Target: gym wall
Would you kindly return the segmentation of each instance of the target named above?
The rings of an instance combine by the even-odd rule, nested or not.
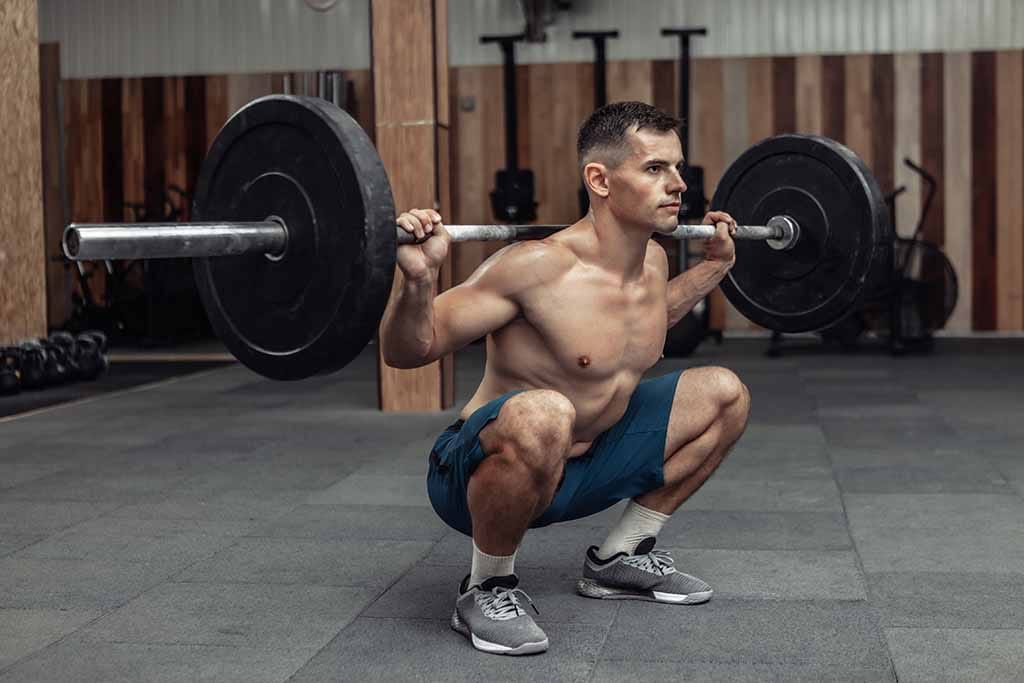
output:
[[[567,222],[576,218],[575,126],[592,108],[592,76],[590,43],[570,40],[572,29],[619,28],[623,37],[609,42],[609,97],[644,100],[675,109],[674,41],[656,36],[660,26],[706,24],[711,37],[694,41],[691,157],[706,169],[709,196],[722,170],[744,147],[766,135],[788,131],[820,132],[848,143],[872,166],[885,192],[904,184],[909,190],[897,199],[899,233],[908,234],[918,217],[924,194],[919,180],[902,165],[903,156],[916,160],[940,180],[940,191],[925,228],[925,237],[942,245],[957,269],[961,293],[949,330],[1024,330],[1024,221],[1021,200],[1024,159],[1022,49],[1024,41],[1024,10],[1016,0],[920,0],[892,1],[748,0],[648,0],[640,5],[600,0],[578,0],[570,14],[556,14],[545,44],[517,46],[521,163],[537,172],[540,221]],[[117,200],[142,201],[147,176],[190,186],[201,138],[208,141],[230,111],[258,95],[281,90],[281,78],[267,73],[284,69],[341,68],[357,83],[360,123],[372,131],[372,100],[368,80],[368,0],[341,0],[327,13],[312,12],[301,0],[275,2],[175,0],[154,4],[112,0],[78,3],[67,0],[40,0],[40,38],[58,40],[64,79],[66,142],[71,220],[123,219]],[[491,220],[488,195],[504,156],[500,50],[477,44],[480,33],[516,32],[523,27],[519,4],[506,0],[449,0],[453,223]],[[500,244],[457,244],[454,271],[459,280]],[[750,328],[719,296],[715,323],[731,331]],[[162,106],[143,113],[144,92],[164,92]],[[164,141],[147,145],[157,131],[166,131]],[[117,130],[121,130],[121,162],[117,161]]]
[[[902,236],[913,232],[925,194],[918,177],[902,164],[907,156],[936,176],[940,187],[922,234],[944,248],[956,268],[960,283],[959,303],[948,330],[1024,330],[1024,83],[1024,50],[998,52],[852,55],[695,59],[692,69],[691,161],[704,167],[709,198],[725,167],[749,145],[766,136],[786,132],[820,133],[847,143],[871,166],[884,193],[902,184],[909,189],[897,199],[897,229]],[[571,222],[578,217],[574,142],[577,124],[593,106],[593,68],[586,62],[518,66],[519,164],[536,172],[539,223]],[[504,164],[501,66],[482,66],[452,68],[455,222],[470,223],[487,220],[494,172]],[[674,61],[610,62],[608,72],[608,99],[638,99],[673,110],[676,104]],[[455,266],[456,279],[464,278],[481,259],[501,245],[461,245]],[[747,329],[749,323],[726,308],[720,305],[726,329]]]

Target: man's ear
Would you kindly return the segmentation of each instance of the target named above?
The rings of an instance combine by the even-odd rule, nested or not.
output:
[[[584,181],[588,188],[596,195],[602,197],[607,197],[609,194],[609,181],[608,170],[606,166],[598,162],[590,162],[584,168],[583,173]]]

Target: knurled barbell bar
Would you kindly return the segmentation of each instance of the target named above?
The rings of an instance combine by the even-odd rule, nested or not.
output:
[[[343,110],[319,98],[273,95],[253,101],[237,112],[219,132],[199,172],[192,223],[72,224],[65,230],[64,253],[74,260],[192,258],[198,289],[214,330],[234,355],[251,369],[274,379],[299,379],[338,370],[352,360],[372,338],[381,320],[394,277],[397,245],[415,242],[414,236],[396,228],[394,201],[382,163],[366,133]],[[737,262],[722,287],[739,311],[761,326],[786,332],[822,329],[846,316],[886,271],[892,239],[886,208],[871,173],[851,151],[830,139],[812,136],[784,135],[762,141],[740,156],[723,175],[711,204],[737,218]],[[565,227],[546,225],[447,225],[454,242],[541,238]],[[711,237],[713,225],[682,225],[671,235],[677,239]]]

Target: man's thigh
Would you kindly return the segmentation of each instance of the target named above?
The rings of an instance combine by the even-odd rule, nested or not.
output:
[[[600,436],[588,452],[567,462],[563,484],[548,509],[537,521],[536,526],[585,517],[607,508],[624,499],[634,497],[663,486],[666,437],[680,373],[676,371],[640,383],[631,398],[625,414],[613,427]]]
[[[687,444],[693,441],[706,432],[720,415],[722,402],[720,397],[728,390],[721,385],[732,380],[736,377],[731,371],[720,367],[699,367],[685,370],[680,376],[673,396],[663,456],[665,461]]]

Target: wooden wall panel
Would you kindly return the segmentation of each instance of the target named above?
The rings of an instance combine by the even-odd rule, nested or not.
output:
[[[913,53],[897,54],[894,61],[895,126],[894,130],[895,140],[891,156],[893,165],[895,186],[905,186],[907,190],[896,199],[896,222],[894,227],[899,235],[911,236],[919,219],[921,210],[922,184],[919,175],[904,165],[903,159],[908,158],[918,164],[923,164],[922,153],[921,63],[920,55]]]
[[[373,136],[375,128],[374,122],[375,110],[372,74],[369,70],[352,70],[343,72],[343,78],[350,82],[348,113],[353,116],[365,130]]]
[[[166,182],[167,153],[166,146],[168,141],[166,112],[165,107],[166,87],[162,79],[157,77],[142,78],[144,137],[144,176],[145,210],[147,215],[159,215],[164,209],[164,190]]]
[[[647,60],[634,60],[630,61],[613,61],[607,63],[606,72],[606,84],[608,101],[637,101],[654,104],[654,83],[652,71],[652,62]]]
[[[678,88],[677,65],[676,60],[654,60],[651,64],[651,69],[653,106],[685,119],[690,114],[678,111],[678,97],[676,93]]]
[[[38,0],[5,0],[0,15],[0,62],[4,70],[0,79],[3,89],[0,105],[0,121],[4,127],[3,148],[0,160],[0,271],[4,278],[0,291],[0,343],[13,342],[27,337],[46,334],[46,289],[40,119],[40,70],[38,36]]]
[[[47,326],[51,329],[61,327],[70,316],[71,308],[71,270],[66,267],[60,245],[66,223],[65,208],[65,188],[62,162],[62,131],[64,123],[60,118],[60,52],[58,43],[48,43],[39,45],[40,80],[40,121],[41,139],[43,224],[46,283]]]
[[[208,151],[218,132],[233,112],[229,109],[228,94],[228,76],[207,76],[205,91],[206,96],[205,113],[206,118],[205,127],[206,136],[205,147]]]
[[[971,331],[973,322],[973,235],[977,229],[972,227],[973,223],[971,195],[972,181],[972,115],[971,98],[972,66],[970,53],[952,53],[944,55],[943,78],[944,124],[944,185],[945,197],[944,250],[957,272],[959,284],[958,304],[946,328],[955,331]]]
[[[942,247],[945,236],[945,145],[944,122],[945,115],[943,57],[942,53],[925,53],[920,56],[920,125],[921,139],[920,148],[921,160],[919,164],[936,179],[936,193],[923,220],[922,237]],[[924,211],[924,203],[927,199],[926,187],[921,185],[920,210]]]
[[[894,80],[894,59],[892,54],[877,54],[872,56],[871,84],[871,109],[870,122],[872,150],[870,166],[883,193],[890,193],[894,187],[894,162],[893,151],[895,143],[895,103]]]
[[[823,64],[821,55],[801,55],[796,58],[796,128],[799,133],[822,134],[824,130],[823,123]]]
[[[996,180],[996,111],[993,105],[997,100],[995,69],[995,54],[991,52],[978,52],[971,55],[972,78],[970,91],[960,90],[961,94],[969,91],[972,113],[971,142],[972,160],[971,224],[973,228],[970,239],[973,245],[972,259],[973,315],[973,328],[977,330],[993,330],[996,326],[996,304],[998,283],[996,279]]]
[[[1024,201],[1022,194],[1024,173],[1024,77],[1024,52],[1018,51],[996,53],[996,117],[995,138],[998,142],[996,153],[996,226],[995,271],[998,284],[996,295],[996,330],[1021,330],[1024,326]]]
[[[102,222],[104,218],[103,166],[102,83],[98,80],[69,80],[64,82],[64,101],[68,206],[67,222]],[[105,280],[98,268],[88,280],[96,301],[102,301]],[[74,288],[78,292],[81,288],[75,281]]]
[[[852,55],[845,58],[845,133],[842,139],[870,168],[873,164],[873,148],[871,123],[872,107],[872,55]]]
[[[749,59],[747,68],[748,82],[747,102],[748,106],[748,141],[750,145],[774,134],[773,71],[771,58],[759,57]]]
[[[448,63],[448,0],[434,0],[434,59],[436,86],[435,98],[436,130],[437,208],[442,215],[451,215],[451,183],[452,177],[451,154],[451,96],[450,69]],[[455,363],[453,354],[441,358],[441,373],[442,405],[446,407],[454,405],[455,399]],[[453,259],[449,258],[441,271],[439,285],[442,290],[451,289]],[[372,108],[370,122],[372,127]]]
[[[704,169],[706,194],[710,197],[717,186],[726,165],[724,153],[725,143],[724,120],[723,115],[724,103],[723,60],[719,58],[700,59],[691,74],[692,94],[691,106],[693,119],[690,142],[692,150],[691,158]],[[709,300],[711,305],[710,314],[710,325],[712,329],[725,330],[731,321],[738,321],[742,319],[734,311],[730,313],[731,306],[717,287]]]
[[[430,0],[373,0],[372,5],[374,112],[375,139],[378,151],[389,176],[397,208],[433,207],[438,199],[437,176],[437,85],[435,79],[437,68],[447,69],[447,64],[437,64],[434,42],[436,5]],[[404,370],[388,367],[378,355],[379,406],[386,411],[446,409],[445,398],[452,393],[443,386],[444,375],[440,362],[413,369]],[[395,271],[396,288],[402,287],[402,274]],[[428,40],[408,40],[409,36],[427,36]],[[419,93],[419,97],[410,97],[409,93]]]
[[[456,110],[452,112],[452,130],[456,141],[452,158],[453,172],[453,186],[458,190],[453,193],[452,216],[445,219],[454,224],[486,223],[493,219],[490,203],[489,193],[493,187],[495,173],[505,163],[503,125],[503,92],[500,66],[464,67],[453,70],[451,80],[452,96],[457,104]],[[467,242],[456,245],[453,251],[453,279],[455,283],[463,282],[487,256],[500,247],[500,243]]]
[[[559,63],[547,65],[535,65],[530,68],[527,102],[548,100],[547,106],[528,106],[526,112],[527,129],[543,133],[529,135],[521,132],[528,150],[526,166],[534,170],[539,223],[573,223],[580,218],[579,202],[576,190],[580,182],[576,156],[576,133],[580,122],[593,111],[593,65],[589,63]],[[558,88],[558,98],[548,99],[551,83],[564,84]]]
[[[184,135],[185,181],[184,187],[189,193],[190,197],[194,194],[195,186],[207,150],[206,141],[206,115],[205,111],[206,95],[206,78],[201,76],[184,77]],[[186,220],[191,218],[191,201],[184,201],[182,206]]]
[[[274,92],[271,74],[232,74],[227,77],[227,107],[230,116],[245,104],[259,97]]]
[[[775,134],[796,132],[797,128],[796,77],[796,57],[772,57],[772,90],[773,126]]]
[[[105,220],[118,221],[123,216],[124,198],[124,172],[123,167],[124,149],[122,116],[123,112],[122,79],[102,79],[101,84],[101,100],[102,112],[101,116],[103,151],[103,171],[102,184],[104,195],[104,208]]]
[[[821,90],[822,98],[821,102],[822,112],[822,133],[827,137],[844,142],[846,138],[846,69],[845,58],[840,55],[827,55],[822,57],[822,85]]]
[[[163,78],[164,87],[165,181],[165,185],[174,185],[187,191],[188,179],[188,161],[187,146],[184,77]],[[175,195],[171,195],[171,200],[177,204],[179,198]]]
[[[722,159],[723,164],[722,173],[741,154],[749,147],[749,133],[748,124],[750,113],[750,106],[761,106],[756,102],[752,103],[748,101],[748,88],[749,78],[746,59],[741,58],[722,59],[723,95],[723,121],[724,125]],[[754,326],[731,305],[723,296],[725,307],[725,329],[746,329]],[[714,185],[707,188],[709,198],[713,195]]]
[[[742,58],[728,58],[722,60],[723,98],[724,107],[722,113],[724,126],[723,133],[723,155],[726,166],[732,163],[749,145],[748,123],[749,115],[747,59]],[[710,195],[714,188],[709,188]],[[753,103],[756,107],[759,103]]]
[[[142,79],[124,79],[122,87],[122,107],[123,177],[124,203],[141,204],[145,202],[145,129],[143,107],[143,90]],[[139,219],[135,211],[126,207],[122,207],[120,220],[135,221]]]
[[[67,168],[70,211],[69,221],[84,222],[101,222],[104,216],[102,178],[102,100],[101,81],[74,80],[65,82],[65,111],[67,151]]]

